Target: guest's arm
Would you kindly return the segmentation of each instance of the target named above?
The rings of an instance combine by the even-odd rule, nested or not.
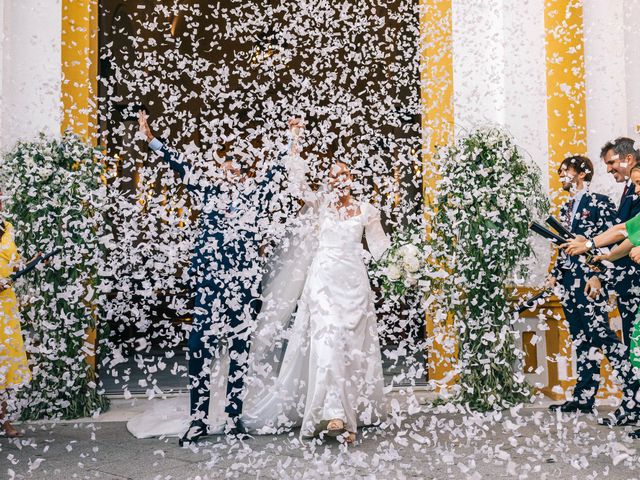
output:
[[[595,262],[604,261],[614,262],[628,255],[634,247],[633,243],[630,240],[626,239],[623,242],[617,245],[607,254],[599,255],[593,258]]]
[[[618,242],[626,238],[627,234],[625,224],[619,224],[610,228],[604,232],[591,239],[592,245],[588,244],[589,240],[577,238],[560,246],[568,253],[573,256],[584,254],[591,249],[604,247]]]

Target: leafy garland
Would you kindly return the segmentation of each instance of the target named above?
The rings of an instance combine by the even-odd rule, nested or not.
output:
[[[517,357],[512,326],[513,317],[508,301],[507,284],[522,264],[532,253],[528,227],[532,220],[548,209],[548,202],[541,187],[540,174],[523,156],[508,135],[496,129],[485,129],[473,132],[440,151],[436,160],[438,178],[433,201],[428,213],[432,220],[433,260],[451,273],[438,286],[440,291],[436,321],[441,323],[452,318],[458,338],[458,364],[459,382],[454,400],[480,411],[506,408],[529,400],[532,393],[522,373],[516,370]]]
[[[100,258],[101,213],[105,199],[100,153],[74,136],[68,135],[61,139],[47,139],[41,136],[38,141],[19,143],[3,158],[0,179],[5,197],[5,215],[15,228],[17,244],[24,257],[59,247],[62,251],[45,268],[37,269],[18,284],[23,328],[28,332],[27,346],[33,375],[31,384],[21,392],[24,419],[49,418],[75,418],[85,416],[108,407],[107,399],[99,391],[94,370],[86,360],[93,352],[88,337],[96,327],[96,308],[99,292],[98,270]]]

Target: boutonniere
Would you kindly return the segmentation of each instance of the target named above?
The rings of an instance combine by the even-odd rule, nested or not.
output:
[[[582,211],[580,216],[583,220],[589,218],[590,216],[590,211],[585,209],[585,210]]]

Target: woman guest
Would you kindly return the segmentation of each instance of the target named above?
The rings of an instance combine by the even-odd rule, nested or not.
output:
[[[31,377],[22,335],[17,301],[10,277],[20,260],[20,256],[15,245],[13,227],[8,221],[0,222],[0,362],[0,424],[5,435],[11,438],[18,436],[18,432],[9,421],[8,399],[15,396],[15,392],[29,381]]]

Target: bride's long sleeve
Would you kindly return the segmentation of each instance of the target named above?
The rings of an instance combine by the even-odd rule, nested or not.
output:
[[[365,234],[368,248],[375,260],[379,260],[385,252],[390,247],[391,242],[388,236],[384,231],[381,222],[380,210],[370,205],[369,206],[370,211],[365,228]]]
[[[306,175],[308,171],[308,167],[298,152],[290,145],[287,154],[284,156],[283,161],[288,177],[289,187],[293,196],[302,200],[308,204],[315,204],[317,201],[317,195],[312,189],[308,183]]]

